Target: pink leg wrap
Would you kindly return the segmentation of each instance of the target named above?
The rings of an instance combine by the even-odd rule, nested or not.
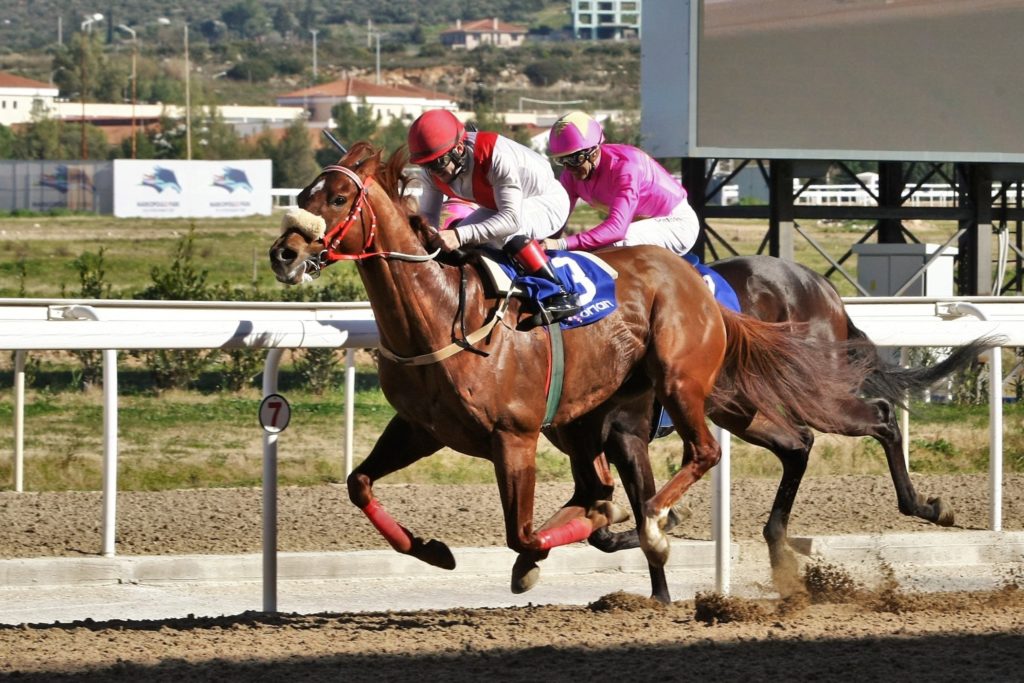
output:
[[[374,498],[361,510],[373,525],[395,550],[402,553],[408,553],[412,546],[412,534],[396,521],[380,504],[378,500]]]
[[[545,550],[555,547],[587,539],[593,530],[593,524],[588,518],[577,518],[561,526],[540,531],[536,534],[541,547]]]

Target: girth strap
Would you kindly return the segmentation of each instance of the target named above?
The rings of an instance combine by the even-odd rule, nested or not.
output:
[[[546,412],[542,425],[542,429],[550,426],[559,406],[563,387],[564,367],[564,350],[561,327],[559,323],[555,322],[547,326],[550,341],[551,357],[549,372]]]

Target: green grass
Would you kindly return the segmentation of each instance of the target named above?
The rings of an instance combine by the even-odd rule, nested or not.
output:
[[[260,397],[255,389],[238,393],[128,390],[119,397],[119,487],[122,491],[259,485],[262,475],[262,434],[256,418]],[[65,389],[32,389],[26,412],[26,487],[30,490],[95,490],[101,487],[102,425],[102,396],[98,390],[84,392]],[[340,388],[318,395],[293,388],[283,391],[293,407],[291,424],[278,440],[279,481],[283,486],[342,482],[343,478],[343,394]],[[984,473],[988,466],[987,406],[913,405],[910,435],[912,471],[925,473]],[[884,454],[874,440],[819,436],[808,474],[886,474]],[[445,450],[387,478],[389,483],[493,483],[491,463]],[[362,365],[356,401],[355,462],[366,455],[394,412],[374,384],[372,367]],[[773,455],[733,439],[733,472],[736,477],[778,477],[781,471]],[[1005,405],[1004,447],[1007,471],[1024,472],[1024,404]],[[570,481],[568,459],[542,438],[537,452],[539,481]],[[653,444],[652,458],[657,478],[663,481],[679,466],[680,444],[670,436]],[[13,487],[13,432],[5,429],[0,439],[0,491]],[[13,402],[9,382],[0,397],[0,425],[13,423]],[[295,382],[285,367],[285,385]]]

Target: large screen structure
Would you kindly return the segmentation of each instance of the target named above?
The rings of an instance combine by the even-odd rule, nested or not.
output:
[[[642,7],[642,130],[644,147],[658,157],[770,158],[1024,162],[1024,0],[645,0]]]

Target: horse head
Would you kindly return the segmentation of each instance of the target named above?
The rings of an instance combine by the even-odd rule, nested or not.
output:
[[[367,198],[368,192],[381,165],[380,153],[367,143],[359,142],[335,164],[325,168],[297,197],[297,207],[288,211],[282,220],[282,232],[272,245],[269,252],[271,267],[279,281],[286,284],[298,284],[318,277],[322,268],[338,260],[358,259],[374,251],[376,216]]]

